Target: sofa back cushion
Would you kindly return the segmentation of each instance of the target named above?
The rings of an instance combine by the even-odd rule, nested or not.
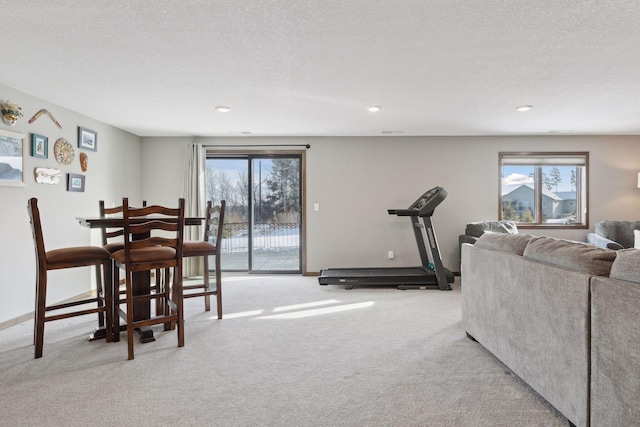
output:
[[[524,251],[523,256],[532,259],[550,264],[556,265],[592,275],[605,276],[609,275],[614,261],[616,257],[616,251],[602,248],[586,243],[541,236],[542,237],[532,237]]]
[[[518,232],[516,224],[514,221],[506,220],[499,221],[491,221],[471,222],[466,225],[465,234],[470,235],[475,237],[479,237],[487,231],[499,233],[504,233],[517,234]]]
[[[640,250],[634,249],[624,249],[618,251],[616,258],[611,268],[610,277],[616,279],[640,283]]]
[[[486,232],[480,236],[475,244],[477,246],[516,254],[521,256],[530,240],[532,236],[523,234],[515,234],[490,232]]]
[[[640,221],[599,221],[595,223],[594,232],[599,235],[616,242],[623,246],[625,248],[634,248],[634,230],[640,229]]]

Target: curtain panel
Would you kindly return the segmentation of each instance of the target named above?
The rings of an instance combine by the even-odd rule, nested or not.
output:
[[[185,216],[190,217],[205,217],[206,202],[205,189],[205,176],[206,172],[205,165],[206,154],[203,145],[199,143],[189,143],[186,148],[183,187],[183,196],[185,199]],[[186,277],[199,276],[204,275],[202,260],[198,257],[190,257],[183,260],[183,273]],[[190,226],[185,228],[185,232],[184,236],[185,240],[202,240],[204,231],[203,226]]]

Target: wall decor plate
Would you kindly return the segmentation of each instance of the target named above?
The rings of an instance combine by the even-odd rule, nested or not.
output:
[[[54,154],[55,158],[59,164],[64,165],[69,165],[73,162],[75,155],[74,148],[67,140],[63,138],[59,138],[54,145]]]

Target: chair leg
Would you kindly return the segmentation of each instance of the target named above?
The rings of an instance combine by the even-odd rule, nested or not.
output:
[[[120,341],[120,313],[119,309],[120,303],[120,297],[119,274],[120,269],[114,262],[112,265],[113,268],[112,273],[112,302],[113,324],[112,337],[113,335],[113,341],[116,342]]]
[[[131,273],[127,271],[126,276],[126,304],[127,326],[128,359],[129,360],[134,360],[134,331],[133,324],[134,320],[133,311],[133,299],[132,280]]]
[[[46,303],[47,277],[47,273],[45,270],[44,274],[38,274],[36,281],[36,303],[34,323],[34,334],[35,354],[35,358],[40,358],[43,354],[43,342],[45,321]]]
[[[176,291],[175,285],[172,285],[172,280],[175,280],[175,277],[171,277],[171,268],[165,268],[163,272],[163,294],[162,301],[163,305],[162,312],[163,315],[169,315],[171,312],[171,308],[168,301],[175,301],[174,294]],[[164,323],[164,330],[166,331],[175,329],[175,322],[170,321]],[[174,273],[175,276],[175,270]]]
[[[103,283],[103,273],[101,269],[100,270],[100,265],[95,265],[96,290],[96,294],[98,307],[104,307],[104,301],[105,293],[104,291],[108,285],[107,283]],[[98,311],[98,322],[100,329],[105,327],[105,311]]]
[[[113,269],[111,260],[108,260],[102,264],[103,280],[104,285],[102,290],[103,294],[103,298],[102,302],[106,313],[106,325],[105,329],[107,342],[113,342],[113,300],[113,290],[112,281]],[[100,266],[97,265],[95,270],[100,271]]]
[[[204,291],[210,291],[209,265],[209,256],[205,255],[203,258],[203,283]],[[210,295],[204,295],[205,307],[205,311],[210,311]]]
[[[176,304],[177,308],[177,323],[178,347],[183,347],[185,342],[184,331],[184,317],[183,302],[182,275],[183,273],[180,268],[176,267],[174,269],[174,280],[173,285],[176,290],[174,303]]]
[[[216,283],[216,289],[217,309],[218,319],[223,319],[222,302],[222,293],[221,274],[221,270],[219,252],[216,255],[215,267]]]
[[[156,296],[155,300],[156,310],[156,315],[164,315],[164,310],[163,312],[164,303],[162,295],[164,292],[164,287],[165,285],[163,281],[162,274],[162,269],[155,269],[155,292]]]

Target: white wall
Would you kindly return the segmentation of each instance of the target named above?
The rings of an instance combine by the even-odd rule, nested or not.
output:
[[[312,144],[306,155],[307,173],[307,270],[314,273],[325,267],[409,266],[420,263],[408,219],[387,215],[387,208],[405,208],[428,188],[443,186],[450,194],[436,211],[433,219],[445,266],[457,271],[457,238],[468,221],[496,220],[498,207],[498,151],[590,151],[590,225],[601,219],[637,220],[640,212],[640,190],[635,187],[640,169],[640,136],[575,136],[509,137],[325,137],[251,138],[201,138],[197,140],[209,144]],[[37,159],[30,156],[28,141],[25,147],[26,188],[0,187],[0,323],[32,312],[34,303],[35,262],[26,206],[29,197],[37,197],[40,201],[47,248],[98,243],[98,231],[90,231],[78,225],[75,216],[96,215],[98,199],[110,203],[120,201],[123,196],[167,205],[181,196],[185,145],[195,138],[141,138],[37,98],[0,85],[0,101],[10,100],[22,106],[25,116],[13,127],[0,123],[0,128],[28,134],[32,132],[49,137],[49,159]],[[77,129],[79,125],[98,131],[98,152],[90,152],[85,193],[66,192],[66,181],[54,186],[34,183],[33,169],[40,166],[60,168],[64,173],[81,173],[78,158],[69,166],[58,165],[53,156],[53,144],[57,138],[64,137],[77,147]],[[88,269],[84,272],[51,274],[50,301],[69,298],[89,290],[92,276]],[[584,241],[587,230],[535,230],[536,233]],[[49,109],[64,127],[61,131],[45,115],[29,126],[28,119],[41,108]],[[387,260],[387,250],[395,250],[396,260]],[[320,212],[311,210],[314,203],[320,203]]]
[[[448,198],[436,209],[433,220],[444,264],[454,271],[458,271],[458,235],[462,233],[467,222],[483,220],[496,220],[498,215],[498,151],[588,151],[590,155],[589,223],[592,231],[594,221],[605,219],[640,220],[640,189],[636,188],[637,174],[640,170],[640,136],[515,136],[511,137],[365,137],[203,138],[198,141],[211,144],[312,144],[306,155],[307,171],[307,268],[310,273],[326,267],[412,266],[420,263],[409,220],[387,215],[387,208],[406,208],[427,189],[442,185],[448,192]],[[185,145],[193,138],[143,138],[143,190],[145,197],[172,200],[181,194],[182,164]],[[543,229],[522,231],[584,241],[588,230],[561,230]],[[387,250],[394,250],[396,258],[391,261],[387,259]],[[313,203],[320,203],[320,212],[313,212]]]
[[[32,197],[38,198],[42,218],[46,249],[50,250],[58,247],[95,244],[99,243],[99,232],[81,227],[75,219],[76,216],[98,215],[98,202],[101,198],[110,204],[126,195],[135,200],[141,200],[140,138],[136,136],[31,96],[0,85],[0,102],[10,101],[22,107],[24,116],[12,127],[0,121],[0,128],[25,134],[27,138],[24,150],[26,188],[0,187],[0,323],[33,312],[35,301],[35,256],[27,210],[27,200]],[[83,268],[76,271],[51,272],[49,281],[48,302],[55,302],[76,296],[92,289],[93,274],[91,269]],[[87,173],[82,173],[79,161],[80,151],[77,147],[77,126],[82,126],[98,132],[97,152],[86,151],[89,160]],[[54,158],[53,147],[56,140],[61,137],[66,139],[74,146],[76,157],[70,166],[59,165]],[[64,174],[58,185],[36,184],[33,171],[37,167],[59,168]],[[48,159],[33,158],[30,154],[30,133],[35,133],[49,137]],[[68,172],[85,174],[85,193],[66,192],[66,176]],[[27,121],[41,108],[47,108],[63,126],[61,130],[44,114],[31,125]]]

